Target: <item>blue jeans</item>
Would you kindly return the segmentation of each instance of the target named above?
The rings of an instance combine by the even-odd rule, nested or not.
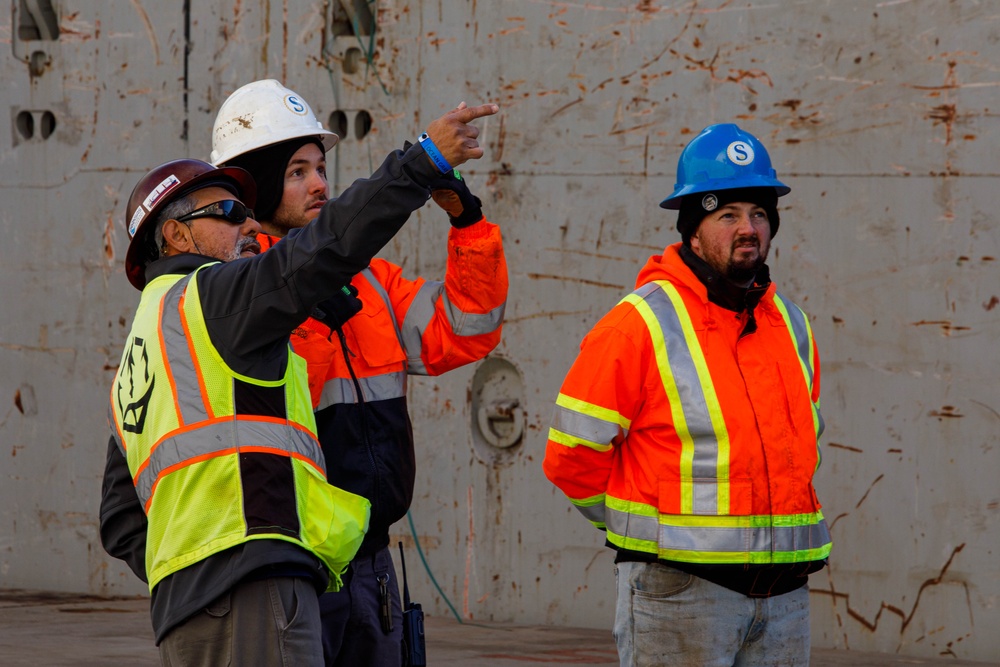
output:
[[[335,593],[325,593],[318,597],[322,620],[323,650],[327,667],[400,667],[402,663],[402,612],[399,589],[390,550],[386,547],[369,556],[354,558],[345,574],[343,588]],[[392,628],[387,634],[383,629],[380,617],[380,577],[383,581],[391,606]]]
[[[700,578],[659,563],[623,562],[616,565],[617,599],[614,634],[622,667],[645,667],[675,665],[714,667],[795,667],[809,665],[810,638],[808,586],[788,593],[768,598],[752,598]]]

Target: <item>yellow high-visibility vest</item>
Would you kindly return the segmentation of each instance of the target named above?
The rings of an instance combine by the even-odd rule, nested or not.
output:
[[[342,574],[358,549],[368,525],[370,504],[367,499],[327,484],[325,461],[317,438],[304,360],[290,350],[284,377],[271,381],[240,375],[228,367],[210,339],[203,316],[195,271],[187,276],[169,275],[158,277],[145,287],[111,392],[110,418],[147,517],[146,572],[151,591],[162,578],[224,550],[257,538],[291,542],[315,554],[330,572],[330,590],[339,590]]]

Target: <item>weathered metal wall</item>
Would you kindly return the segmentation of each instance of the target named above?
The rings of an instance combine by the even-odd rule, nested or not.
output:
[[[706,123],[735,121],[765,140],[782,180],[791,184],[770,264],[781,289],[811,313],[823,360],[825,454],[817,485],[836,541],[830,568],[812,578],[813,642],[821,646],[986,660],[1000,658],[1000,486],[1000,391],[994,377],[1000,340],[1000,241],[995,216],[999,17],[996,3],[975,0],[614,2],[379,0],[371,17],[365,2],[265,0],[182,3],[9,0],[0,22],[0,108],[11,129],[0,133],[0,260],[4,310],[0,325],[0,414],[0,586],[117,594],[143,590],[122,565],[103,556],[96,516],[106,443],[106,395],[137,297],[123,276],[123,202],[141,172],[171,157],[208,155],[213,115],[228,92],[254,78],[275,77],[303,94],[344,138],[332,155],[331,172],[337,191],[376,166],[384,154],[460,101],[500,103],[501,115],[480,122],[488,156],[465,171],[490,216],[503,227],[512,276],[504,340],[491,361],[409,386],[420,468],[412,519],[421,553],[405,520],[395,532],[405,542],[412,593],[435,614],[457,612],[466,618],[609,627],[613,612],[612,555],[595,532],[542,477],[540,466],[552,403],[581,337],[632,285],[639,263],[677,238],[672,217],[656,205],[671,189],[678,151]],[[443,275],[446,223],[439,211],[420,212],[385,252],[413,275]],[[518,399],[514,422],[484,420],[493,437],[481,434],[479,409],[501,399]],[[523,418],[524,437],[511,448],[496,449],[487,440],[512,439]],[[352,24],[343,5],[359,7]]]

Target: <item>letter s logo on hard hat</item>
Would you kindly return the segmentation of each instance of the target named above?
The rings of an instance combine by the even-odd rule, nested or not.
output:
[[[744,166],[753,162],[755,156],[753,148],[747,143],[742,141],[734,141],[727,148],[727,155],[730,160],[737,165]]]
[[[308,107],[297,97],[293,95],[286,95],[284,99],[285,105],[294,113],[298,115],[305,115],[308,111]]]
[[[679,211],[684,197],[694,194],[718,193],[725,190],[755,187],[773,188],[778,198],[788,193],[790,188],[778,180],[766,148],[756,137],[731,123],[709,125],[685,146],[678,160],[676,184],[672,193],[659,204],[662,208]]]

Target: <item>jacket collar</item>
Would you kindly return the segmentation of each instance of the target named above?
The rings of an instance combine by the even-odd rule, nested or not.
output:
[[[745,310],[751,315],[770,285],[769,268],[766,264],[762,265],[751,287],[743,287],[732,282],[709,265],[692,251],[687,245],[680,245],[679,254],[683,262],[706,288],[709,301],[725,309],[739,313]]]
[[[185,253],[155,260],[146,266],[145,273],[147,285],[155,279],[163,275],[174,274],[186,275],[203,265],[218,262],[217,259],[199,254]]]

